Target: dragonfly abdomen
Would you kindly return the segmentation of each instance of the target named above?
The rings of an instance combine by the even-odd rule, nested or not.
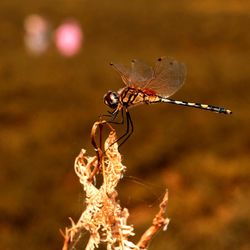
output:
[[[218,113],[228,114],[232,114],[232,111],[224,108],[222,107],[215,106],[206,104],[196,103],[191,102],[181,101],[170,99],[164,97],[160,97],[160,101],[157,102],[163,102],[173,104],[185,106],[190,107],[202,109]]]
[[[142,90],[131,88],[124,88],[120,94],[120,100],[123,105],[127,107],[145,103],[146,104],[152,104],[161,102],[179,105],[196,108],[210,111],[218,113],[228,114],[232,114],[232,111],[221,107],[205,104],[189,102],[176,100],[171,99],[154,94],[149,94],[145,92]]]

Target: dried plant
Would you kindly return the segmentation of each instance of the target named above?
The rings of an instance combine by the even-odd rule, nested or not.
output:
[[[79,219],[77,223],[70,219],[72,224],[70,228],[66,228],[64,232],[60,231],[64,237],[64,241],[63,250],[68,250],[73,249],[82,232],[86,230],[91,234],[85,250],[92,250],[98,248],[100,243],[106,243],[107,250],[116,250],[147,249],[150,241],[156,232],[160,229],[166,230],[169,220],[168,218],[165,218],[165,212],[168,199],[168,193],[166,192],[158,212],[153,220],[152,224],[142,236],[138,243],[136,244],[129,240],[129,237],[135,235],[133,225],[128,225],[127,220],[129,216],[129,212],[127,208],[122,208],[117,200],[118,194],[116,190],[116,186],[122,178],[126,168],[122,163],[118,147],[115,130],[108,124],[104,121],[96,122],[93,126],[91,135],[92,139],[92,143],[96,151],[96,156],[87,156],[86,152],[83,148],[80,153],[76,158],[74,167],[77,175],[86,193],[86,200],[85,198],[86,207]],[[102,129],[106,124],[110,130],[109,135],[104,144],[104,149],[102,149],[101,141],[102,135]],[[99,188],[96,185],[95,179],[98,174],[102,175],[103,182]],[[100,141],[100,146],[97,146],[96,139],[97,129],[99,129]]]

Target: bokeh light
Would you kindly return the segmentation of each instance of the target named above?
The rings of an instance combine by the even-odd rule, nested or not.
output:
[[[59,26],[55,32],[55,44],[58,50],[62,55],[67,56],[73,56],[79,52],[81,48],[82,45],[83,35],[80,25],[75,21],[67,21],[65,22]]]
[[[49,23],[45,18],[41,16],[36,14],[32,14],[32,15],[27,16],[24,22],[24,29],[25,31],[24,40],[27,50],[31,53],[37,55],[44,53],[48,48],[49,47],[50,35],[50,27]]]

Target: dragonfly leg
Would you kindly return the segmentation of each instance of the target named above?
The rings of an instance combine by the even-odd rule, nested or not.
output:
[[[122,141],[119,145],[119,147],[130,137],[133,132],[134,128],[133,123],[129,112],[126,108],[125,112],[126,118],[126,130],[124,134],[117,139],[114,143],[117,143],[122,140]],[[116,124],[124,124],[125,121],[124,116],[124,109],[121,109],[121,121],[115,121],[120,110],[115,110],[115,111],[110,113],[110,115],[105,115],[110,117],[110,120],[107,121],[107,123]]]
[[[132,120],[129,112],[128,111],[127,109],[126,112],[126,116],[127,126],[126,133],[117,140],[122,140],[120,139],[124,138],[122,142],[119,145],[120,148],[128,139],[132,134],[134,130],[134,128]]]
[[[109,114],[99,115],[99,117],[100,121],[103,117],[107,117],[111,119],[107,122],[110,122],[114,120],[117,116],[119,112],[119,110],[115,110],[112,112],[108,111]]]
[[[106,121],[109,123],[114,124],[124,124],[124,112],[122,108],[121,110],[121,121],[115,121],[116,117],[117,117],[120,110],[116,110],[113,112],[111,112],[109,118],[110,116],[110,120]]]

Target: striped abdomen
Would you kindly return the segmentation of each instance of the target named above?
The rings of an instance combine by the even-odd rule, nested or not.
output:
[[[224,107],[219,107],[211,105],[204,104],[198,103],[187,102],[183,101],[179,101],[162,97],[159,97],[159,102],[163,102],[173,104],[185,106],[190,107],[202,109],[211,111],[219,113],[228,114],[232,114],[232,111],[228,109],[222,108]]]
[[[127,87],[122,89],[118,92],[120,96],[120,101],[123,105],[127,107],[145,103],[146,104],[152,104],[161,102],[179,105],[196,108],[207,110],[219,113],[228,114],[232,114],[232,111],[224,108],[211,105],[181,101],[171,99],[164,97],[159,96],[153,91],[151,91],[146,89],[140,90],[142,89],[135,89],[131,87]]]

